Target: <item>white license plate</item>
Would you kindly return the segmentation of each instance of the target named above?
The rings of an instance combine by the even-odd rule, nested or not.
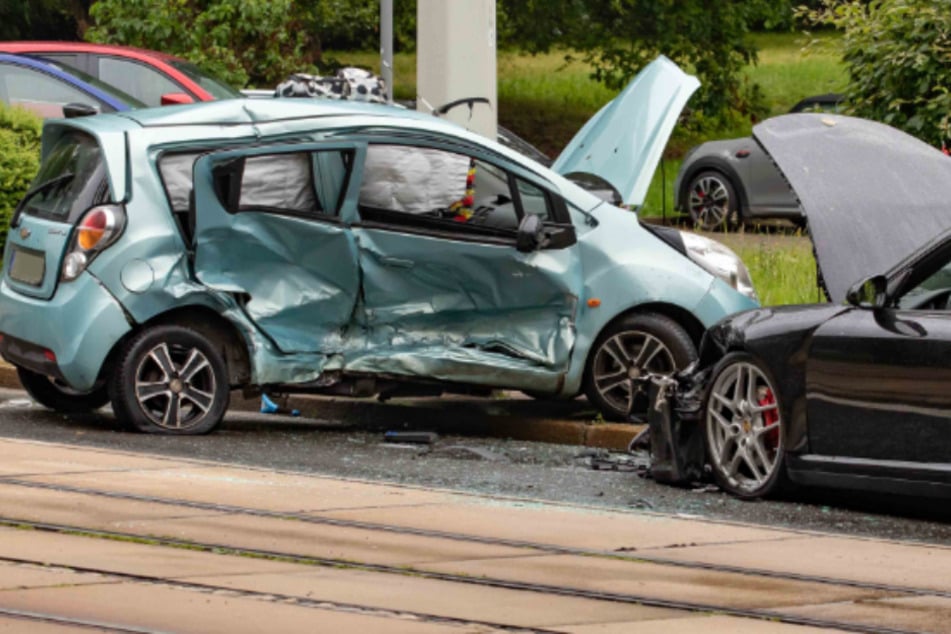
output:
[[[11,261],[9,278],[28,285],[39,286],[42,284],[45,272],[45,255],[41,252],[24,249],[14,246]]]

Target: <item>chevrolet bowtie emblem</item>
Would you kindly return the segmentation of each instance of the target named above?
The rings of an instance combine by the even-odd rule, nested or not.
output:
[[[31,231],[27,228],[22,228],[19,233],[20,237],[25,240],[26,239],[30,237],[31,233]]]

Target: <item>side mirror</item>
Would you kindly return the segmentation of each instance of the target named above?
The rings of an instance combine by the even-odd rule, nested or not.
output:
[[[883,275],[878,275],[861,281],[848,290],[846,297],[849,304],[857,307],[868,308],[876,308],[885,306],[887,302],[887,279]]]
[[[100,112],[96,107],[86,103],[76,102],[66,103],[62,108],[64,118],[73,118],[96,115]]]
[[[544,239],[544,227],[540,217],[534,214],[527,214],[522,218],[517,231],[517,239],[516,246],[518,251],[525,253],[531,252],[536,250],[541,246]]]
[[[194,99],[190,96],[184,93],[178,92],[180,93],[170,93],[162,94],[160,98],[160,103],[162,106],[171,105],[180,105],[194,103]]]

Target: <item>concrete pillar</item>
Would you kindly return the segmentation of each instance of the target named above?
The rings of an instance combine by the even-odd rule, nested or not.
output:
[[[497,120],[496,21],[496,0],[417,0],[417,109],[426,112],[455,100],[466,97],[485,97],[491,104],[480,103],[473,107],[471,117],[469,108],[464,105],[453,109],[446,117],[472,130],[494,140],[496,136]]]
[[[380,31],[381,53],[381,75],[385,83],[387,94],[387,103],[393,103],[393,11],[393,0],[381,0],[380,5]]]

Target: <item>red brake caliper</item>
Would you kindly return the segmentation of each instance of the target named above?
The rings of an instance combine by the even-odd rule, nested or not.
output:
[[[761,407],[775,405],[776,401],[773,393],[770,388],[763,386],[758,389],[759,400],[756,403]],[[762,412],[763,423],[764,427],[768,427],[776,425],[779,420],[779,416],[778,409],[775,408]],[[774,450],[779,445],[778,427],[765,434],[764,445]]]

